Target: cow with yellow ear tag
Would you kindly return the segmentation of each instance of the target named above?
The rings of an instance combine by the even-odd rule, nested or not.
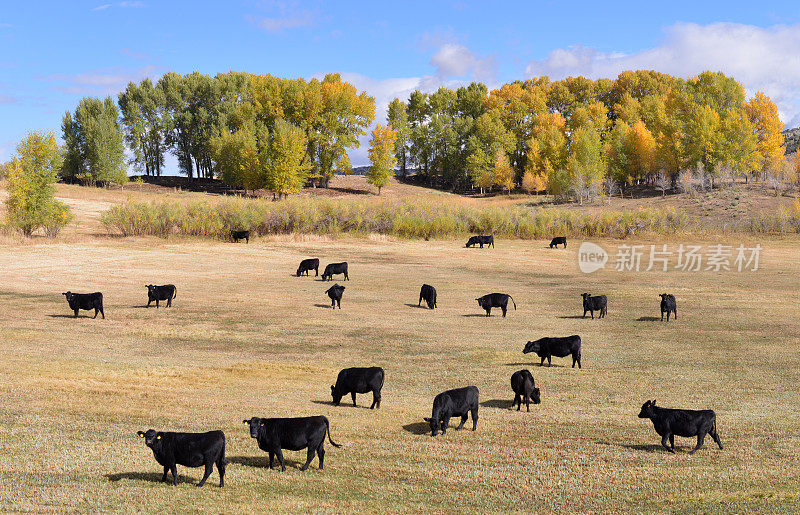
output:
[[[220,476],[220,487],[224,486],[225,462],[225,434],[221,431],[213,431],[202,433],[163,432],[152,429],[146,431],[138,431],[137,435],[145,439],[145,444],[151,449],[156,460],[163,468],[162,482],[167,481],[167,475],[171,470],[173,477],[173,484],[177,485],[178,479],[176,466],[198,467],[205,466],[205,474],[197,486],[202,487],[212,472],[215,463]]]

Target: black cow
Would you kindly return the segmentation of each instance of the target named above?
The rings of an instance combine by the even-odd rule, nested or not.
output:
[[[319,275],[318,271],[319,265],[319,259],[314,258],[302,260],[297,270],[296,274],[298,277],[304,273],[308,276],[310,271],[313,270],[315,271],[315,276]]]
[[[172,300],[176,297],[176,287],[171,284],[158,286],[154,285],[145,285],[148,289],[148,306],[155,300],[157,309],[159,306],[159,301],[167,300],[167,307],[171,307]]]
[[[152,449],[155,459],[163,468],[162,482],[167,480],[168,471],[172,472],[174,485],[177,485],[178,479],[176,465],[191,467],[205,466],[204,476],[197,486],[202,487],[213,471],[213,465],[216,464],[220,479],[220,487],[224,487],[225,461],[225,434],[220,430],[200,433],[162,432],[150,429],[145,432],[138,430],[137,434],[145,439],[146,445]]]
[[[535,405],[541,403],[540,396],[540,389],[535,387],[535,382],[530,370],[524,369],[514,373],[511,377],[511,386],[515,396],[511,406],[518,405],[518,411],[521,411],[521,404],[523,400],[526,404],[527,411],[530,412],[529,405],[532,398]]]
[[[590,312],[592,319],[594,319],[594,311],[600,311],[598,318],[604,318],[607,312],[607,299],[606,295],[592,296],[588,293],[581,294],[583,301],[583,305],[584,311],[583,315],[584,319],[587,311]]]
[[[436,436],[440,430],[445,435],[451,417],[461,417],[461,421],[456,430],[462,429],[470,413],[472,414],[473,428],[473,432],[477,429],[479,398],[479,391],[477,387],[472,386],[449,390],[441,393],[436,396],[433,402],[432,413],[432,418],[424,418],[430,425],[432,436]]]
[[[706,434],[710,434],[719,447],[723,449],[721,442],[716,429],[716,416],[714,410],[691,410],[662,408],[656,406],[656,401],[649,400],[644,403],[638,416],[640,418],[648,418],[653,422],[655,430],[662,438],[662,447],[675,454],[674,436],[689,437],[697,437],[697,443],[695,447],[689,454],[696,452],[703,444]]]
[[[565,245],[564,246],[565,249],[567,245],[566,237],[562,236],[558,236],[560,237],[554,237],[551,241],[550,245],[549,245],[551,249],[553,248],[557,248],[557,245],[561,244]]]
[[[373,402],[369,409],[380,408],[381,398],[381,390],[384,383],[384,370],[379,367],[372,367],[364,368],[354,367],[344,369],[339,372],[335,385],[331,385],[331,392],[334,405],[338,406],[343,396],[349,393],[352,395],[353,406],[356,406],[356,394],[373,392]]]
[[[423,284],[420,291],[418,306],[422,306],[421,305],[422,300],[425,300],[427,305],[428,305],[429,309],[433,309],[437,307],[436,305],[437,295],[436,289],[432,286],[427,284]]]
[[[516,305],[512,297],[509,295],[501,293],[492,293],[483,296],[476,299],[480,307],[486,311],[486,316],[489,317],[491,313],[491,309],[494,307],[499,307],[502,311],[502,316],[505,317],[507,310],[507,304],[510,298],[514,306],[515,311],[516,309]]]
[[[104,320],[103,301],[103,297],[102,293],[98,292],[87,294],[73,293],[69,291],[61,294],[65,296],[69,306],[74,312],[74,317],[77,318],[80,310],[95,310],[94,316],[91,318],[95,318],[99,312]]]
[[[486,245],[494,248],[494,242],[493,235],[477,235],[469,238],[469,239],[465,246],[469,248],[478,245],[482,248]]]
[[[259,448],[269,453],[269,468],[272,469],[273,460],[276,455],[281,466],[281,471],[286,471],[282,449],[286,449],[295,451],[308,448],[306,462],[301,468],[302,472],[307,469],[316,453],[319,458],[319,468],[323,469],[325,451],[324,442],[326,434],[330,443],[336,447],[342,447],[331,439],[328,419],[324,416],[313,416],[309,417],[287,418],[262,418],[254,417],[243,422],[250,425],[250,436],[257,440]]]
[[[528,341],[523,350],[524,355],[532,352],[537,354],[541,359],[540,366],[542,366],[546,358],[548,362],[548,366],[551,366],[551,356],[562,357],[572,355],[572,369],[577,364],[580,370],[581,366],[581,338],[577,335],[573,335],[566,337],[547,337],[534,341]]]
[[[336,283],[326,291],[332,302],[332,308],[334,309],[338,306],[340,310],[342,305],[340,305],[343,292],[345,289],[345,287],[337,284]]]
[[[674,319],[677,320],[677,314],[676,301],[674,295],[664,293],[660,294],[661,300],[660,306],[661,314],[661,320],[664,321],[664,313],[666,313],[667,321],[669,321],[670,312],[674,313]]]
[[[322,280],[328,280],[333,281],[332,276],[335,274],[344,274],[344,280],[349,280],[348,271],[348,266],[347,262],[342,262],[340,263],[332,263],[327,265],[322,275]]]
[[[243,239],[249,244],[250,230],[231,230],[230,233],[232,239],[235,243]]]

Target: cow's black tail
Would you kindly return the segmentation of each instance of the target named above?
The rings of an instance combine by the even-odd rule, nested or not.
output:
[[[509,299],[512,300],[512,303],[514,306],[515,311],[517,309],[514,299],[509,294]]]
[[[341,447],[341,445],[336,443],[332,441],[330,431],[330,427],[329,422],[327,418],[325,418],[326,428],[326,430],[328,437],[329,442],[335,447]]]

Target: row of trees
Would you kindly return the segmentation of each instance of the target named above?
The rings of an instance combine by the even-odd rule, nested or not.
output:
[[[413,165],[432,181],[456,189],[499,187],[508,190],[518,184],[531,191],[547,190],[556,195],[572,193],[579,196],[597,189],[608,179],[620,187],[644,182],[653,183],[659,175],[666,175],[674,187],[681,171],[701,164],[713,180],[724,166],[742,175],[759,176],[782,159],[784,152],[780,121],[775,104],[761,92],[746,101],[743,85],[721,73],[706,72],[687,80],[651,71],[631,71],[620,74],[615,80],[574,77],[552,82],[547,77],[510,83],[490,92],[484,84],[475,83],[454,90],[442,88],[433,93],[412,92],[406,101],[392,100],[386,117],[397,134],[396,156],[403,172]]]

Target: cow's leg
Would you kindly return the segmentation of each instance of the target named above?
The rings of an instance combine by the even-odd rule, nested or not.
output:
[[[572,368],[574,368],[576,364],[576,357],[573,353],[572,359],[573,357]]]
[[[160,306],[160,302],[158,298],[156,298],[156,304],[157,310]]]
[[[275,448],[275,453],[281,466],[281,471],[286,471],[284,459],[281,448]]]
[[[423,299],[422,295],[420,295],[418,305],[419,308],[421,306],[421,302]]]
[[[477,427],[478,415],[478,410],[477,405],[472,411],[471,409],[471,413],[473,424],[473,431],[476,431]]]
[[[307,470],[316,453],[316,451],[314,447],[309,445],[307,453],[307,459],[306,463],[302,466],[300,470],[303,471]]]
[[[664,319],[664,313],[662,310],[661,315],[661,320],[663,323]],[[669,312],[667,312],[667,321],[669,318]]]
[[[551,360],[552,356],[548,354],[547,357],[548,363],[548,367],[549,367],[553,366],[551,364]]]
[[[592,319],[594,319],[593,310],[590,310],[590,314]]]
[[[221,455],[216,463],[218,472],[220,476],[220,487],[224,487],[224,478],[226,467],[224,455]]]
[[[161,479],[161,482],[166,482],[169,469],[169,467],[168,466],[164,466],[163,469],[163,475]]]
[[[582,355],[578,354],[576,360],[577,360],[578,368],[581,369],[581,356]]]
[[[345,275],[345,280],[349,281],[349,276],[347,271],[345,271],[344,277]]]
[[[544,365],[544,360],[545,362],[546,357],[541,357],[540,366],[540,367]]]
[[[335,309],[336,305],[335,304],[335,299],[332,299],[332,309]]]
[[[172,298],[174,297],[169,297],[167,301],[167,307],[171,307]]]
[[[205,462],[205,468],[204,475],[200,482],[196,485],[201,488],[205,483],[206,481],[213,471],[213,461],[209,460]]]
[[[489,317],[491,313],[491,308],[485,308],[486,312],[486,317]]]
[[[702,447],[706,433],[702,432],[700,432],[697,437],[697,443],[694,449],[689,452],[690,455],[695,453],[696,451]]]
[[[103,319],[105,318],[104,313],[104,311],[102,305],[101,305],[99,309],[100,311],[100,313]]]
[[[152,299],[149,299],[147,305],[148,309],[149,308],[152,302]]]
[[[351,394],[353,405],[355,407],[357,406],[356,401],[356,392],[354,391],[352,391]]]
[[[583,318],[585,318],[585,316],[588,310],[584,309]]]
[[[526,408],[527,412],[531,411],[530,410],[530,399],[529,395],[526,394],[525,396]]]
[[[380,409],[381,395],[379,390],[373,390],[373,402],[370,408],[371,409],[375,408]]]
[[[505,306],[501,306],[502,314],[503,317],[506,317],[507,306],[503,305]]]
[[[661,442],[663,447],[672,453],[675,453],[675,451],[672,447],[668,445],[669,439],[671,435],[669,433],[665,433],[662,437],[662,441]]]
[[[269,451],[269,461],[268,468],[271,469],[273,468],[274,453],[273,451]]]
[[[464,425],[468,418],[468,414],[466,413],[463,415],[462,415],[460,424],[456,427],[456,429],[457,431],[462,429]]]
[[[171,466],[171,470],[173,477],[173,485],[177,487],[178,481],[177,468],[175,463],[174,462]]]
[[[98,308],[95,308],[95,313],[93,317],[93,319],[96,319],[97,314],[98,316],[99,310]]]
[[[720,450],[724,449],[723,448],[722,444],[717,432],[716,433],[716,429],[712,429],[709,433],[712,437],[719,447]]]
[[[512,409],[515,405],[519,405],[518,407],[518,411],[520,411],[521,407],[521,399],[519,394],[515,394],[514,400],[512,402]]]
[[[317,454],[319,459],[319,469],[323,471],[324,461],[324,457],[325,453],[324,446],[324,439],[323,441],[319,446],[317,450]]]
[[[79,311],[80,310],[76,309],[74,311],[74,318],[77,318],[79,313]]]
[[[677,309],[673,310],[673,319],[676,320],[677,320],[677,310],[675,310]]]
[[[675,449],[674,440],[674,434],[670,434],[669,439],[670,444],[671,448],[674,452]]]

